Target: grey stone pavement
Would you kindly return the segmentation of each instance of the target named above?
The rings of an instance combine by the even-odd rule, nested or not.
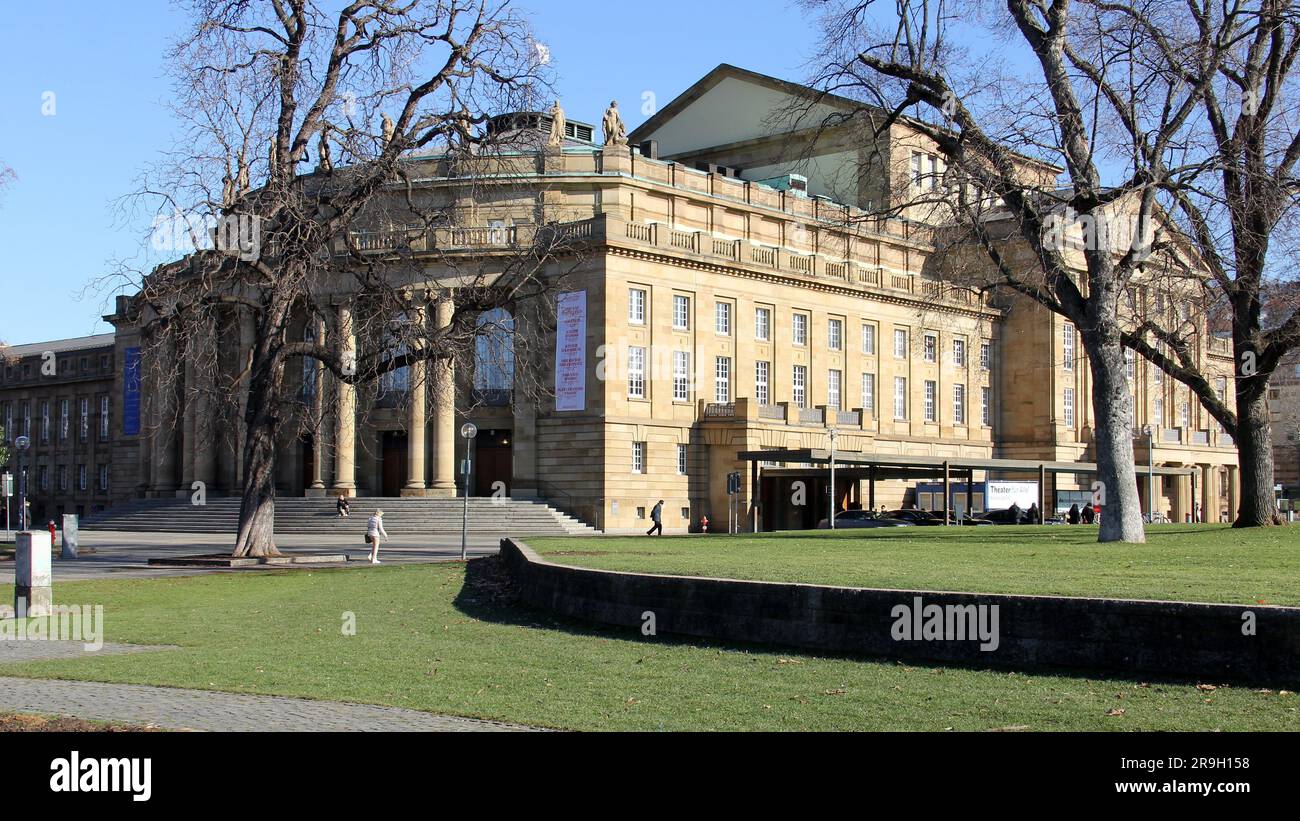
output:
[[[151,567],[147,564],[149,557],[180,556],[231,552],[234,544],[234,534],[152,533],[101,531],[82,531],[79,547],[94,549],[83,553],[77,560],[66,561],[55,558],[52,567],[55,582],[99,578],[140,577],[161,577],[216,572],[264,572],[269,567],[235,568]],[[380,547],[380,561],[385,564],[420,563],[460,559],[460,535],[395,535]],[[282,552],[333,553],[344,552],[352,559],[365,559],[369,552],[360,537],[341,534],[301,535],[277,534],[277,545]],[[470,536],[468,541],[470,557],[494,554],[499,548],[499,538],[485,536]],[[12,584],[14,571],[12,561],[0,562],[0,584]],[[348,561],[350,567],[369,567],[364,561]]]
[[[316,700],[98,682],[34,679],[0,676],[0,710],[24,713],[54,714],[167,728],[209,731],[506,731],[533,728],[397,708]],[[143,578],[214,573],[264,572],[275,568],[260,567],[233,569],[147,566],[149,557],[227,552],[233,547],[234,537],[220,534],[195,534],[82,531],[81,547],[95,549],[74,561],[53,561],[54,581],[102,578]],[[460,559],[460,537],[395,536],[381,547],[380,558],[384,564],[422,563]],[[81,641],[0,641],[0,674],[4,663],[89,656]],[[364,558],[369,552],[356,538],[331,534],[276,537],[282,552],[345,552],[351,557]],[[499,540],[482,536],[469,538],[471,557],[496,553]],[[168,651],[170,647],[105,644],[97,653]],[[12,561],[0,563],[0,584],[13,585]],[[370,567],[366,562],[348,562],[349,567]]]

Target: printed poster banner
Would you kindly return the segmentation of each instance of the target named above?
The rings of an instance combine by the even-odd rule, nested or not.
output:
[[[124,350],[123,399],[123,434],[129,436],[139,435],[140,430],[140,396],[141,356],[139,347],[129,347]]]
[[[555,411],[585,411],[586,349],[586,322],[587,316],[586,291],[563,292],[557,296],[557,328],[555,358]]]

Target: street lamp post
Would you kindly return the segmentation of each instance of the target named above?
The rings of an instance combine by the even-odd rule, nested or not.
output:
[[[19,528],[20,532],[28,530],[26,493],[27,489],[27,470],[25,464],[26,453],[30,446],[29,436],[23,435],[15,438],[15,444],[19,457],[19,496],[20,500],[19,511]]]
[[[835,492],[835,442],[837,435],[837,428],[831,427],[828,431],[830,443],[829,478],[829,486],[830,498],[828,508],[829,529],[835,529],[835,517],[837,504],[837,500]]]
[[[467,535],[469,488],[472,465],[472,451],[473,441],[477,433],[477,426],[471,422],[467,422],[460,428],[460,433],[466,441],[466,457],[462,466],[464,489],[461,556],[462,561],[467,560]]]

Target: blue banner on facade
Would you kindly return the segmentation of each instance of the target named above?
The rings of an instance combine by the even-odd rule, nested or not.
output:
[[[139,347],[125,348],[124,355],[123,382],[123,434],[129,436],[139,435],[140,430],[140,391],[141,359]]]

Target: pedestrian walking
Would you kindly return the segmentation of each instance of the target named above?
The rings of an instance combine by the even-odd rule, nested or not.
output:
[[[662,511],[664,500],[659,500],[652,509],[651,514],[652,526],[646,535],[662,535]]]
[[[366,541],[372,549],[369,558],[370,564],[379,564],[378,553],[381,538],[386,541],[388,537],[383,525],[383,512],[378,508],[368,521]]]
[[[1070,508],[1067,514],[1067,520],[1068,524],[1074,525],[1080,523],[1080,516],[1081,516],[1079,507],[1077,503],[1074,503]]]

